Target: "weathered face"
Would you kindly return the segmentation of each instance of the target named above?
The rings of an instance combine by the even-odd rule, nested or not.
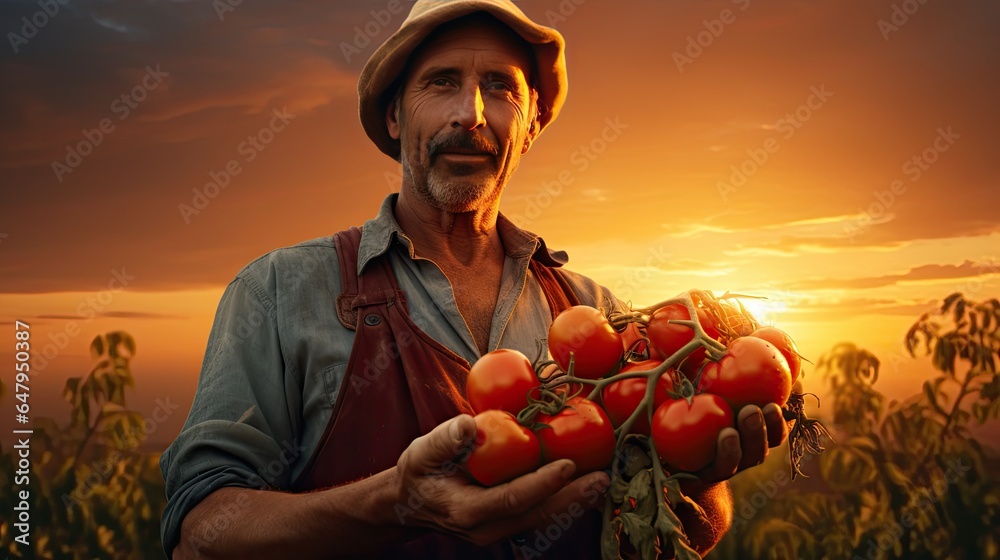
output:
[[[391,136],[400,140],[404,180],[403,189],[412,188],[419,197],[436,208],[451,212],[468,212],[498,200],[502,190],[534,136],[529,130],[531,122],[536,116],[536,102],[527,82],[532,62],[523,43],[500,23],[489,18],[475,18],[466,25],[440,33],[425,44],[414,54],[396,106],[390,106],[387,122]]]

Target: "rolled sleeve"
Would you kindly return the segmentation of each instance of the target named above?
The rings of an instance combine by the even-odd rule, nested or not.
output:
[[[273,304],[255,280],[242,274],[227,287],[219,304],[192,407],[181,433],[160,459],[168,501],[160,524],[163,543],[168,558],[179,541],[182,520],[200,501],[219,488],[230,486],[250,488],[288,487],[291,479],[291,464],[298,456],[294,417],[290,410],[288,394],[294,389],[294,376],[288,375],[283,360]]]

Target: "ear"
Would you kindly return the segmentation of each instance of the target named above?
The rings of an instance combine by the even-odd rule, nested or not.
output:
[[[531,112],[531,116],[529,119],[527,132],[522,149],[522,155],[528,152],[533,142],[540,132],[541,127],[538,115],[537,107],[534,103]]]
[[[386,124],[390,137],[396,140],[400,140],[399,108],[400,97],[396,95],[387,107],[386,114]]]

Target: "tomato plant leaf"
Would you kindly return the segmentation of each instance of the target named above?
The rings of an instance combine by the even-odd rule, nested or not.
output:
[[[660,538],[662,543],[671,543],[677,560],[700,560],[701,556],[691,547],[681,522],[674,511],[665,503],[661,502],[658,507],[656,519],[654,526]]]
[[[957,299],[961,297],[961,293],[955,292],[946,297],[943,302],[940,313],[943,314],[947,314],[952,305]]]
[[[638,500],[648,497],[651,493],[652,477],[651,469],[646,469],[638,472],[630,481],[627,495]]]
[[[621,560],[620,549],[620,534],[622,523],[620,517],[614,517],[614,519],[606,520],[602,528],[601,548],[603,560]]]
[[[616,476],[615,476],[609,489],[609,492],[612,499],[616,504],[622,504],[629,489],[629,483],[624,480],[620,473]]]
[[[629,537],[630,541],[644,560],[656,560],[659,553],[656,537],[656,532],[650,524],[639,516],[633,513],[622,513],[620,517],[624,531]]]
[[[624,457],[624,471],[627,477],[631,478],[641,471],[651,466],[651,460],[646,452],[636,445],[629,445],[624,447],[622,454]]]
[[[92,360],[100,357],[104,353],[104,349],[103,338],[100,334],[93,339],[90,346]]]
[[[643,519],[645,523],[651,526],[652,524],[657,501],[652,490],[653,486],[652,469],[646,469],[638,473],[630,482],[627,496],[630,502],[635,499],[633,508],[636,515]]]

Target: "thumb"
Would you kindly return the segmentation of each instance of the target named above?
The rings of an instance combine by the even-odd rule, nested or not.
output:
[[[430,432],[414,440],[408,448],[409,459],[412,467],[419,469],[421,473],[439,469],[443,463],[454,461],[465,454],[475,439],[477,431],[476,423],[471,416],[464,414],[455,417],[438,425]]]

